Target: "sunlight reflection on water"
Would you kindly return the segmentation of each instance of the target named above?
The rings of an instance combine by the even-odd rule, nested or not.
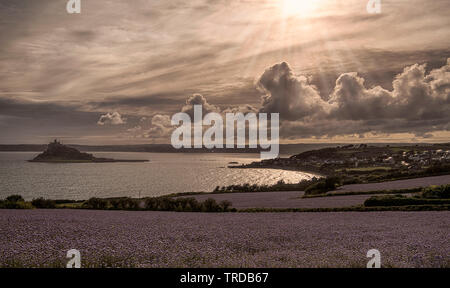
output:
[[[65,164],[33,163],[25,162],[39,153],[31,152],[0,152],[0,197],[3,198],[12,194],[19,194],[28,199],[43,197],[54,199],[86,199],[90,197],[105,197],[128,196],[132,197],[157,196],[172,193],[198,191],[210,192],[217,186],[236,184],[272,184],[282,179],[286,182],[291,183],[310,178],[314,175],[300,172],[271,169],[232,169],[226,168],[230,162],[247,163],[258,160],[259,154],[187,154],[153,153],[106,152],[94,153],[97,157],[108,157],[118,159],[150,159],[149,163],[77,163]]]

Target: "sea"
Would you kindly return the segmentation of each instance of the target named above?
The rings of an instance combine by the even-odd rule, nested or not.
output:
[[[183,192],[211,192],[217,186],[223,186],[235,184],[273,184],[281,180],[291,184],[316,176],[309,173],[276,169],[235,169],[227,168],[230,162],[236,162],[242,164],[259,161],[259,154],[227,153],[154,153],[132,152],[93,152],[94,156],[99,157],[119,159],[146,159],[150,162],[138,163],[33,163],[26,161],[34,158],[39,152],[0,152],[0,198],[2,199],[10,195],[19,194],[27,200],[31,200],[35,198],[83,200],[93,197],[151,197]]]

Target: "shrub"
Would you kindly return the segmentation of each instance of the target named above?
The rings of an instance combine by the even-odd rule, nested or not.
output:
[[[424,189],[421,195],[424,198],[437,199],[435,198],[445,199],[449,199],[450,197],[450,184],[446,185],[438,186],[432,186]]]
[[[309,186],[305,189],[305,195],[323,194],[324,193],[335,190],[338,186],[340,186],[342,182],[340,178],[338,177],[333,176],[331,177],[327,177],[327,178]]]
[[[218,204],[214,199],[208,199],[203,202],[199,202],[194,198],[190,197],[186,198],[154,197],[156,198],[147,198],[145,201],[145,210],[158,211],[166,211],[189,212],[222,212],[235,211],[231,207],[232,203],[228,201],[223,201]]]
[[[438,164],[434,164],[428,168],[426,169],[425,173],[432,174],[436,174],[450,172],[450,165],[446,164],[442,164],[440,163]]]
[[[227,211],[231,208],[232,204],[231,202],[227,200],[224,200],[219,203],[219,204],[222,210],[223,211]]]
[[[359,184],[363,183],[362,182],[358,177],[350,177],[343,180],[342,185]]]
[[[208,199],[203,202],[199,202],[194,198],[175,198],[164,196],[162,197],[146,198],[142,205],[141,199],[123,198],[113,198],[109,199],[91,198],[82,204],[81,208],[86,209],[105,210],[109,209],[116,210],[139,210],[162,211],[193,212],[222,212],[237,211],[231,207],[232,203],[228,201],[223,201],[218,204],[214,199]],[[0,208],[11,209],[22,209],[35,207],[38,208],[56,208],[56,203],[52,200],[47,200],[43,198],[39,198],[32,201],[33,205],[30,203],[21,201],[17,202],[13,202],[4,200],[0,200]]]
[[[214,199],[210,198],[209,198],[203,202],[201,208],[202,206],[201,211],[204,212],[220,212],[221,210],[220,206],[217,203]]]
[[[41,197],[41,198],[34,199],[31,203],[35,208],[46,209],[52,209],[56,208],[56,204],[54,200],[48,200]]]
[[[30,202],[25,202],[22,196],[18,195],[10,195],[12,196],[8,196],[5,200],[0,200],[0,209],[32,209],[33,207]]]
[[[232,185],[220,187],[218,185],[213,191],[213,193],[218,193],[255,192],[264,192],[287,191],[303,191],[309,186],[322,180],[316,177],[311,178],[313,179],[308,180],[304,179],[297,183],[285,183],[283,179],[279,181],[275,184],[271,185],[261,185],[255,184],[251,185],[247,183],[240,185]]]
[[[32,203],[22,201],[14,202],[7,201],[3,200],[1,200],[0,203],[0,209],[31,209],[34,207],[30,204]]]
[[[83,203],[82,207],[88,209],[90,209],[103,210],[107,208],[108,204],[107,200],[93,197],[95,198],[90,198],[90,199]]]
[[[117,198],[111,199],[109,200],[110,208],[114,210],[138,210],[140,209],[139,205],[139,201],[126,197],[128,198]]]
[[[55,202],[55,204],[72,204],[85,202],[82,200],[75,200],[63,199],[60,199],[56,200],[51,200]]]
[[[20,195],[10,195],[12,196],[8,196],[5,200],[8,202],[13,202],[11,203],[20,202],[24,202],[24,200],[22,196]]]

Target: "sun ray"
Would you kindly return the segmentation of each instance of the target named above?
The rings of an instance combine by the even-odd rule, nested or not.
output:
[[[319,0],[281,0],[281,6],[283,17],[308,17],[312,16],[317,9]]]

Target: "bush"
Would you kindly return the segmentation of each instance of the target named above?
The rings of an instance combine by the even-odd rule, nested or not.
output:
[[[343,180],[342,185],[361,184],[362,183],[361,179],[360,179],[357,177],[350,177]]]
[[[228,201],[223,201],[218,204],[214,199],[208,199],[202,202],[198,202],[196,199],[191,197],[187,198],[154,197],[156,198],[147,198],[145,202],[145,210],[158,211],[166,211],[189,212],[223,212],[236,211],[231,208],[232,203]]]
[[[425,173],[430,174],[437,174],[450,172],[450,165],[446,164],[442,164],[438,163],[440,164],[435,164],[430,167],[426,169]]]
[[[309,186],[305,189],[305,195],[309,195],[322,194],[331,191],[335,190],[338,186],[340,186],[342,182],[340,178],[341,177],[337,177],[333,176],[332,177],[328,177],[324,180],[321,180],[320,182],[313,184]]]
[[[222,211],[229,211],[230,207],[232,206],[232,202],[231,202],[227,200],[223,200],[225,201],[221,201],[219,204],[220,208],[221,206]]]
[[[432,186],[424,189],[421,195],[423,198],[438,199],[449,199],[450,197],[450,184],[446,185],[438,186]]]
[[[139,202],[140,201],[129,198],[115,198],[109,200],[109,205],[111,209],[116,210],[138,210],[140,209],[139,204]]]
[[[0,209],[32,209],[33,207],[30,202],[25,202],[22,196],[18,195],[10,195],[12,196],[8,196],[5,200],[0,200]]]
[[[265,192],[288,191],[303,191],[309,186],[322,180],[316,177],[311,178],[313,179],[308,180],[304,179],[297,183],[285,183],[283,179],[279,181],[275,184],[271,185],[261,185],[255,184],[251,185],[247,183],[240,185],[231,185],[222,187],[218,186],[213,190],[213,193],[228,193],[261,192]]]
[[[146,198],[143,207],[141,199],[123,198],[112,198],[110,199],[92,198],[82,203],[81,208],[85,209],[106,210],[139,210],[162,211],[193,212],[225,212],[236,211],[236,209],[231,208],[232,204],[230,201],[223,201],[218,203],[213,199],[208,199],[202,202],[197,201],[195,198],[175,198],[164,196],[162,197]],[[23,201],[23,198],[18,195],[14,195],[7,198],[9,200],[0,200],[0,209],[30,209],[34,207],[42,209],[49,209],[56,208],[56,201],[42,198],[34,199],[31,203]]]
[[[8,196],[5,200],[5,201],[14,203],[17,202],[24,202],[24,200],[22,196],[20,195],[10,195],[12,196]]]
[[[56,208],[56,204],[54,200],[48,200],[41,197],[41,198],[34,199],[31,203],[35,208],[46,209],[52,209]]]
[[[201,210],[203,212],[220,212],[221,210],[220,206],[217,203],[214,199],[210,198],[209,198],[203,202],[201,206],[202,207]]]
[[[103,210],[107,208],[108,204],[107,200],[93,197],[95,198],[90,198],[90,199],[83,203],[82,207],[88,209]]]

